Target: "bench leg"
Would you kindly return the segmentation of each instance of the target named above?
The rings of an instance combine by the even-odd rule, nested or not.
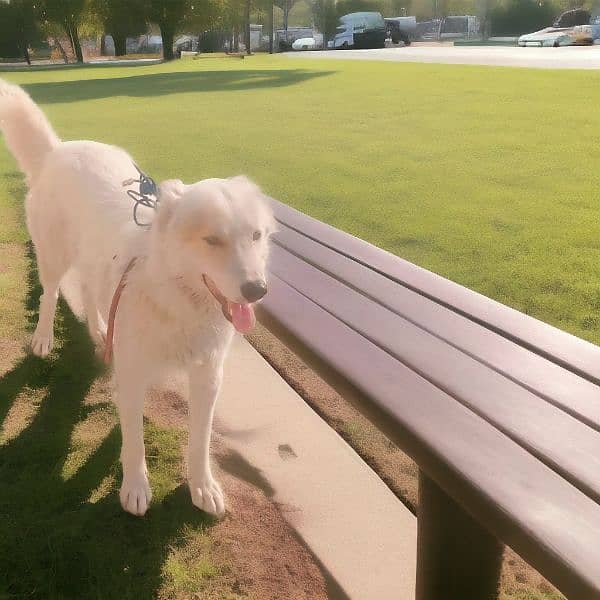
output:
[[[503,545],[468,514],[435,483],[420,471],[419,486],[417,567],[416,600],[496,600],[498,596],[499,579],[502,560]]]

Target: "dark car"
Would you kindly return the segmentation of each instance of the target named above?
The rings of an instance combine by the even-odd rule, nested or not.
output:
[[[332,46],[337,49],[357,48],[358,49],[381,48],[385,47],[385,38],[386,28],[384,20],[382,16],[379,12],[355,12],[340,17],[334,40]]]
[[[411,44],[410,38],[407,32],[401,27],[397,19],[385,18],[386,32],[386,37],[391,39],[394,44],[398,44],[402,41],[407,46]]]

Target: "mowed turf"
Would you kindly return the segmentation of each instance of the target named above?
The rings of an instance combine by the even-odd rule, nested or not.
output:
[[[8,79],[23,84],[44,107],[62,138],[92,138],[124,146],[156,178],[179,177],[188,182],[206,177],[248,173],[275,197],[438,273],[591,341],[600,342],[600,103],[600,72],[566,71],[317,60],[290,60],[284,57],[254,57],[246,60],[218,59],[151,66],[66,69],[5,74]],[[0,147],[0,167],[5,172],[15,169]]]

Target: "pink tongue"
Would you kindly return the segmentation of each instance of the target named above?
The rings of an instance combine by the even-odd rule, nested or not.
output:
[[[254,327],[255,323],[255,317],[253,308],[250,304],[230,303],[231,316],[233,324],[236,330],[241,333],[246,333]]]

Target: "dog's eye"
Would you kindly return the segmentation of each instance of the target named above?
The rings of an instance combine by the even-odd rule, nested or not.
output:
[[[253,234],[253,240],[256,241],[260,240],[262,236],[262,235],[261,231],[255,231]]]
[[[223,240],[216,236],[208,236],[204,238],[204,241],[208,244],[212,246],[223,246],[224,244]]]

